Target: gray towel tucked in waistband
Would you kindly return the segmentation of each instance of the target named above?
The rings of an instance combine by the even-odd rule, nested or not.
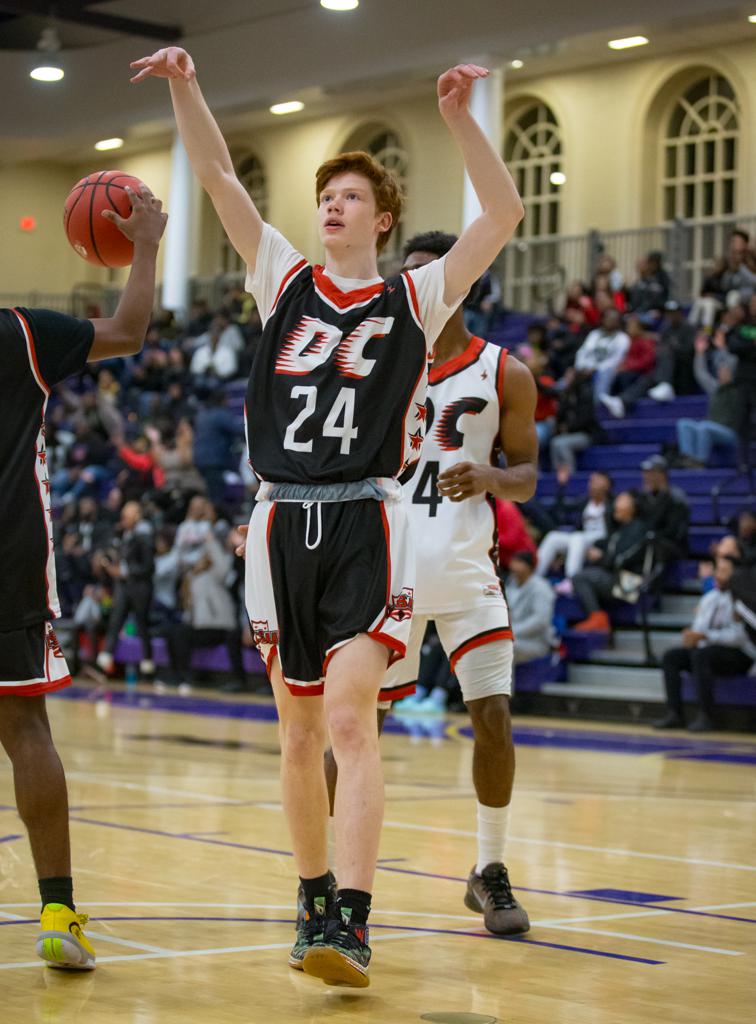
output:
[[[359,481],[329,484],[291,483],[282,482],[265,484],[264,499],[272,501],[309,502],[338,502],[371,499],[382,501],[388,497],[387,493],[373,478]]]

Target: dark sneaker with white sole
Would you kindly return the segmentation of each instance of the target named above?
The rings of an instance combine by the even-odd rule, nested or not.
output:
[[[337,907],[327,917],[323,933],[305,953],[303,968],[306,974],[319,978],[327,985],[338,986],[365,987],[369,986],[368,970],[371,957],[371,950],[368,944],[369,933],[367,925],[360,926],[352,925],[346,916]]]
[[[477,874],[474,867],[470,874],[464,899],[467,909],[484,914],[484,923],[487,930],[496,935],[511,935],[522,934],[530,930],[528,914],[513,895],[506,867],[501,863],[493,863],[486,866],[481,874]]]

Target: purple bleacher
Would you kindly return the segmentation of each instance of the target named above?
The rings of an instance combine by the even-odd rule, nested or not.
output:
[[[545,683],[566,681],[566,664],[556,655],[548,655],[542,658],[534,659],[515,666],[514,673],[514,693],[539,692]]]
[[[676,425],[668,420],[651,419],[640,421],[632,419],[605,420],[602,425],[606,436],[607,443],[614,445],[636,443],[644,443],[661,444],[676,441]]]
[[[610,638],[608,634],[600,632],[579,632],[575,630],[566,630],[561,637],[566,648],[568,661],[588,661],[594,652],[606,649],[609,645]]]
[[[688,495],[710,495],[713,487],[732,477],[732,469],[708,468],[704,470],[671,470],[670,475],[671,484],[680,488]],[[615,492],[627,489],[639,488],[642,482],[639,460],[632,468],[610,468]],[[584,496],[586,492],[590,471],[582,470],[575,473],[568,482],[566,492],[568,496],[577,497]],[[539,476],[538,497],[554,495],[558,488],[555,473],[543,472]],[[747,495],[749,491],[748,481],[744,475],[728,483],[727,496]],[[748,501],[744,498],[744,507],[748,507]],[[617,450],[607,446],[608,452]]]
[[[642,399],[633,409],[631,418],[635,421],[640,420],[665,420],[673,422],[681,418],[688,418],[701,419],[705,418],[708,404],[708,397],[704,394],[678,397],[671,402],[665,403],[657,402],[650,399]],[[612,422],[612,416],[600,402],[597,409],[598,418],[603,422]]]
[[[640,621],[640,610],[639,603],[633,604],[623,601],[613,600],[607,603],[606,607],[613,624],[619,626],[634,626]],[[562,618],[569,622],[576,622],[585,619],[586,614],[580,602],[574,597],[558,596],[555,605],[555,616]],[[645,596],[641,599],[649,611],[654,605],[654,598],[650,596]]]
[[[712,499],[707,495],[703,496],[691,495],[689,502],[691,517],[691,524],[696,525],[710,525],[714,518],[714,511]],[[744,496],[727,496],[719,499],[719,516],[726,520],[738,515],[749,504]],[[545,497],[541,499],[543,504],[547,508],[552,508],[555,503],[555,497]]]
[[[207,671],[226,672],[232,671],[226,645],[216,647],[200,648],[194,651],[191,664],[194,669]],[[118,664],[139,663],[142,657],[142,645],[138,637],[125,635],[121,635],[114,651],[114,659]],[[257,650],[244,647],[242,653],[244,668],[251,673],[265,673],[265,668]],[[161,636],[152,639],[152,650],[153,660],[158,667],[166,667],[169,663],[166,641]]]
[[[714,684],[714,692],[716,705],[747,705],[756,706],[756,676],[732,676],[716,678]],[[682,672],[683,691],[683,700],[690,701],[695,700],[697,692],[691,676],[686,672]]]

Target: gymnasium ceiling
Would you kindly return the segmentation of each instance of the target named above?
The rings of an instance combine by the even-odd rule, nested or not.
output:
[[[743,4],[713,0],[602,0],[376,0],[361,0],[358,10],[343,15],[323,10],[317,0],[75,0],[0,2],[0,89],[4,99],[0,116],[0,160],[50,159],[71,161],[82,157],[100,137],[122,135],[130,153],[170,138],[170,105],[165,84],[151,81],[136,87],[129,85],[128,62],[176,38],[193,54],[208,101],[224,120],[246,128],[273,120],[268,105],[294,97],[307,103],[301,118],[384,103],[432,89],[436,74],[459,59],[523,59],[525,68],[507,73],[524,78],[607,62],[635,60],[701,46],[725,44],[756,32],[745,18],[756,11],[756,0]],[[45,85],[28,78],[36,43],[55,9],[66,77],[60,84]],[[649,36],[651,45],[610,55],[607,39],[638,34]]]

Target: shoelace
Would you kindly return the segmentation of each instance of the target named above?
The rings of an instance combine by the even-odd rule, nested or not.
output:
[[[487,893],[489,894],[496,909],[507,909],[513,906],[515,901],[513,896],[506,869],[503,868],[494,875],[482,875],[482,881]]]
[[[331,916],[327,921],[324,934],[325,940],[332,940],[338,935],[340,945],[350,949],[361,950],[363,946],[367,943],[367,927],[364,932],[365,936],[364,941],[357,935],[354,926],[348,925],[341,917]]]

